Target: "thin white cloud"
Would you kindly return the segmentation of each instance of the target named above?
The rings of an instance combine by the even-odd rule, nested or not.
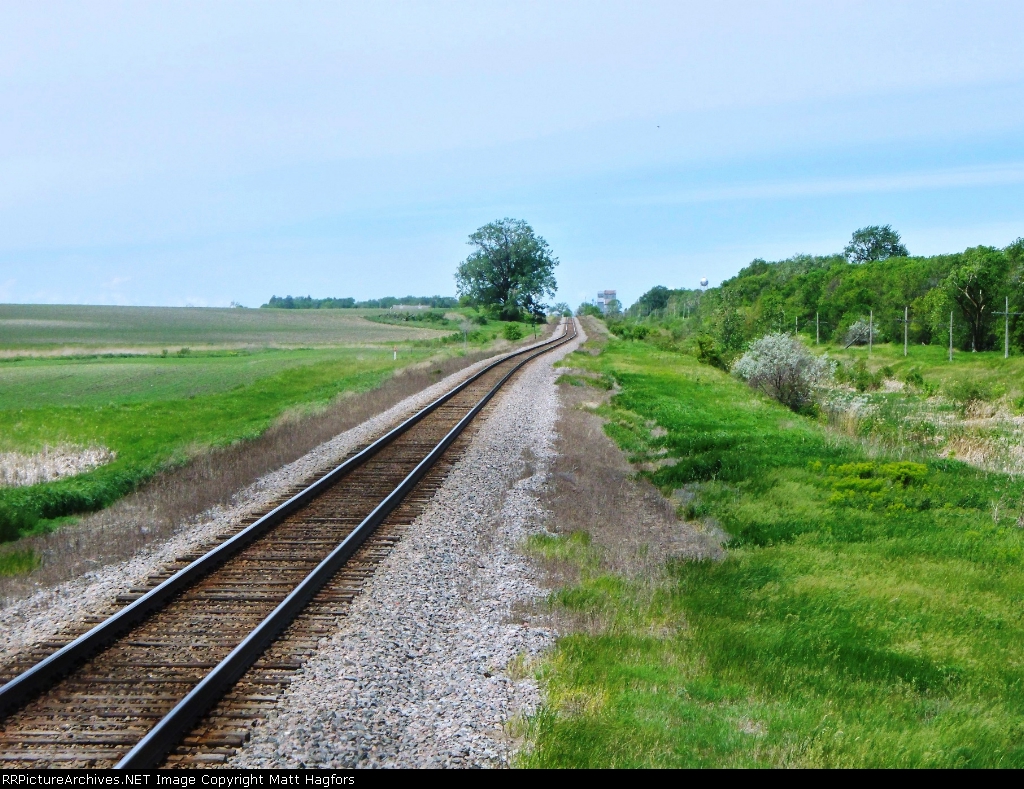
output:
[[[1010,163],[991,166],[947,169],[886,175],[796,180],[742,184],[691,189],[627,199],[623,202],[630,204],[655,205],[688,204],[750,200],[765,200],[859,194],[1008,185],[1024,183],[1024,163]]]

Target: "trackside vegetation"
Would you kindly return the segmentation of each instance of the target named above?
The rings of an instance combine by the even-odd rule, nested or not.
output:
[[[521,763],[538,767],[678,767],[693,766],[1024,767],[1024,529],[1019,528],[1024,482],[920,451],[896,456],[830,430],[818,419],[794,413],[693,356],[643,340],[610,340],[598,355],[577,351],[565,363],[616,384],[616,395],[598,411],[606,419],[606,431],[666,496],[672,496],[684,518],[730,534],[724,561],[693,562],[667,557],[661,577],[631,578],[601,569],[600,548],[581,533],[536,541],[530,549],[578,566],[580,579],[551,594],[550,606],[595,625],[564,637],[539,669],[547,701],[529,723],[532,746]]]
[[[948,347],[951,315],[953,347],[962,351],[1003,350],[1008,309],[1010,348],[1019,353],[1024,345],[1024,238],[1002,249],[980,246],[952,254],[925,257],[909,256],[899,247],[900,256],[862,261],[855,255],[800,255],[773,263],[758,258],[720,286],[706,290],[671,290],[662,286],[653,287],[616,320],[608,323],[613,332],[625,337],[640,325],[678,343],[703,341],[706,353],[719,355],[728,365],[744,351],[746,344],[768,333],[796,332],[807,341],[847,345],[854,327],[864,329],[858,342],[867,344],[867,325],[872,324],[874,342],[903,342],[905,331],[908,344]]]

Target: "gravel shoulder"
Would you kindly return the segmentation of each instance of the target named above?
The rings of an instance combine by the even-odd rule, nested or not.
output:
[[[539,501],[554,458],[559,401],[552,364],[586,340],[582,334],[576,341],[530,364],[503,392],[426,511],[410,527],[360,595],[332,638],[324,640],[298,673],[267,722],[253,730],[251,742],[224,766],[233,768],[334,767],[507,767],[516,751],[518,722],[535,709],[540,697],[536,683],[521,669],[553,644],[554,632],[516,614],[547,595],[536,567],[517,550],[528,533],[542,529],[546,514]]]
[[[168,540],[151,545],[128,560],[108,565],[69,581],[43,588],[24,598],[12,600],[2,608],[4,627],[0,635],[0,655],[5,661],[31,645],[54,637],[63,631],[81,626],[86,617],[118,609],[116,597],[143,581],[156,570],[178,557],[207,544],[219,536],[240,529],[244,518],[259,513],[291,487],[336,465],[354,449],[371,441],[492,360],[487,359],[458,371],[356,427],[320,445],[300,459],[266,475],[236,495],[231,506],[213,508],[183,527]]]

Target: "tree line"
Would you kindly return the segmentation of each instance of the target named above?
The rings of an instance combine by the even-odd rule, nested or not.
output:
[[[472,307],[503,321],[543,321],[548,308],[559,314],[569,313],[567,305],[560,303],[551,308],[543,300],[556,294],[557,287],[554,272],[558,262],[546,240],[537,234],[527,222],[518,219],[504,218],[484,225],[469,236],[467,244],[472,248],[470,255],[458,265],[455,275],[458,298],[441,296],[423,297],[389,297],[364,301],[346,298],[279,297],[275,295],[261,308],[292,309],[390,308],[394,306],[424,306],[440,309]]]
[[[916,344],[948,344],[951,313],[954,345],[961,350],[990,350],[1002,346],[1006,307],[1008,302],[1011,346],[1024,351],[1024,322],[1015,312],[1024,312],[1024,238],[1004,248],[977,246],[958,253],[932,256],[911,256],[890,226],[859,229],[843,253],[825,256],[799,255],[773,263],[758,258],[720,286],[705,291],[654,287],[646,293],[619,318],[625,332],[630,323],[662,323],[675,337],[700,336],[713,342],[717,351],[734,357],[754,339],[775,332],[796,332],[826,342],[842,342],[856,323],[871,321],[876,341],[903,341],[905,313],[908,342]]]
[[[309,296],[291,296],[279,297],[275,295],[260,308],[293,309],[331,309],[376,308],[388,309],[394,306],[423,306],[438,309],[450,309],[458,306],[458,300],[453,297],[440,296],[420,297],[409,296],[403,297],[386,297],[357,302],[354,298],[331,298],[315,299]]]

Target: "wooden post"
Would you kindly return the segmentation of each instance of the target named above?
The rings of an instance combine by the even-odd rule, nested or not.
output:
[[[908,306],[905,306],[904,325],[904,356],[907,357],[908,353]]]

